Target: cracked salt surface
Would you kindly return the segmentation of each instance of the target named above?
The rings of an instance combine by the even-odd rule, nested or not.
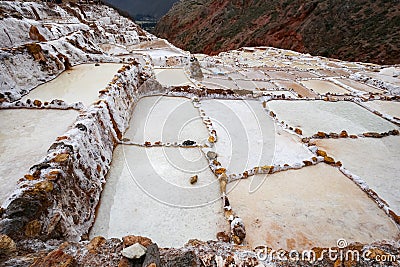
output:
[[[4,202],[8,196],[15,188],[19,179],[23,177],[36,162],[46,155],[46,151],[58,136],[62,135],[75,120],[79,112],[72,110],[40,110],[18,109],[8,109],[6,110],[0,110],[0,174],[2,186],[0,188],[0,203]]]
[[[208,137],[207,129],[203,123],[198,111],[193,105],[190,99],[178,97],[152,96],[140,99],[136,105],[134,111],[130,126],[124,137],[130,139],[130,141],[142,144],[147,141],[152,142],[162,141],[164,143],[182,142],[189,139],[198,143],[203,143]]]
[[[359,134],[367,132],[385,132],[398,128],[397,126],[385,120],[361,107],[354,103],[349,102],[303,101],[278,101],[268,101],[268,108],[276,114],[279,121],[283,121],[290,126],[301,128],[304,136],[311,136],[317,133],[318,131],[339,133],[344,129],[350,134]]]
[[[91,237],[101,235],[107,237],[120,237],[131,234],[146,236],[150,237],[163,247],[179,247],[186,243],[189,239],[196,238],[203,240],[215,239],[216,233],[223,230],[227,227],[223,217],[221,206],[218,183],[214,175],[210,170],[204,156],[198,148],[185,149],[175,148],[143,148],[131,146],[118,146],[114,152],[112,165],[107,177],[107,183],[102,194],[101,202],[96,216],[96,220],[91,232]],[[194,174],[198,175],[198,184],[191,185],[189,181]],[[186,206],[192,208],[182,208]]]
[[[107,63],[103,63],[96,67],[95,64],[84,64],[75,66],[70,70],[65,71],[58,76],[58,77],[51,81],[41,85],[34,89],[27,95],[22,98],[22,102],[28,99],[34,100],[36,99],[49,102],[55,99],[63,100],[68,103],[82,102],[87,107],[98,99],[99,91],[105,88],[117,72],[123,65],[121,64]]]
[[[277,249],[282,248],[288,250],[294,249],[305,250],[315,247],[330,247],[335,246],[338,239],[343,238],[350,242],[372,242],[387,239],[392,240],[398,237],[400,232],[397,227],[373,201],[360,189],[337,169],[324,164],[320,164],[297,170],[292,170],[265,176],[257,175],[256,179],[265,179],[261,187],[253,193],[249,193],[251,179],[228,184],[228,196],[232,206],[245,222],[247,234],[246,238],[247,244],[253,247],[264,244]]]
[[[400,164],[399,166],[400,157],[399,153],[400,147],[400,136],[391,136],[380,139],[368,138],[329,140],[318,140],[315,144],[324,150],[336,160],[340,160],[345,168],[362,179],[369,185],[370,189],[374,190],[382,199],[386,201],[396,214],[400,214],[400,202],[399,195],[400,181],[398,176],[400,172]]]

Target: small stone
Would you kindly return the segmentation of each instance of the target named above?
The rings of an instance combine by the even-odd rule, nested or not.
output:
[[[41,224],[38,220],[34,220],[30,222],[26,225],[25,232],[25,234],[26,236],[31,238],[39,236],[41,229]]]
[[[321,150],[318,149],[316,152],[317,155],[322,157],[326,157],[327,155],[327,153],[325,151]]]
[[[304,166],[310,166],[314,164],[310,161],[306,161],[308,160],[302,162],[306,165]]]
[[[226,169],[224,168],[219,168],[215,170],[215,174],[220,175],[224,173],[226,173]]]
[[[57,136],[56,141],[60,141],[68,139],[70,137],[64,136],[60,136],[62,137],[58,137]]]
[[[211,143],[215,143],[215,141],[216,141],[214,136],[209,136],[208,141]]]
[[[246,235],[246,233],[245,229],[243,225],[235,225],[234,229],[233,230],[234,235],[237,236],[242,240],[244,240]]]
[[[350,135],[349,137],[352,139],[357,139],[359,137],[356,135]]]
[[[34,100],[33,104],[38,107],[40,107],[42,104],[43,103],[39,100]]]
[[[263,173],[269,172],[267,173],[271,174],[274,170],[274,166],[264,165],[266,166],[261,166],[261,169]]]
[[[322,132],[319,132],[316,134],[318,138],[325,138],[326,137],[326,133]]]
[[[99,63],[95,63],[95,66],[100,66],[100,64]]]
[[[218,232],[216,236],[218,240],[223,242],[228,243],[230,242],[230,238],[228,234],[224,232]]]
[[[52,182],[50,181],[44,181],[40,182],[35,185],[35,189],[47,192],[51,192],[54,188],[54,186]]]
[[[151,142],[147,141],[146,141],[144,145],[147,147],[151,146]]]
[[[192,184],[192,185],[196,183],[197,183],[198,179],[198,175],[194,175],[196,176],[192,176],[190,179],[190,184]]]
[[[237,245],[239,245],[243,242],[242,241],[239,237],[234,235],[232,238],[233,242]]]
[[[334,139],[338,139],[339,138],[339,134],[335,133],[329,133],[329,137],[333,138]]]
[[[228,182],[228,178],[226,174],[227,173],[222,173],[219,177],[220,186],[220,190],[221,194],[224,193],[226,193],[226,187]]]
[[[340,134],[340,138],[347,138],[348,136],[348,135],[347,131],[343,130]]]
[[[82,123],[78,123],[76,126],[76,128],[77,128],[81,131],[87,131],[87,127],[83,124]]]
[[[96,237],[94,237],[86,247],[90,253],[94,254],[98,252],[98,248],[104,244],[105,242],[106,244],[106,239],[104,237],[98,236]]]
[[[298,128],[295,128],[295,133],[299,135],[302,135],[302,130]]]
[[[212,161],[214,162],[212,162],[214,166],[221,166],[221,163],[219,161],[215,160]]]
[[[374,132],[369,132],[362,134],[366,137],[377,138],[382,138],[383,136],[382,134]]]
[[[133,263],[128,259],[124,257],[122,257],[118,264],[118,267],[132,267],[133,265]]]
[[[62,154],[58,154],[53,160],[54,162],[58,162],[58,163],[66,161],[69,157],[69,154],[65,154],[66,153]]]
[[[397,129],[393,130],[392,130],[388,132],[390,136],[391,135],[396,136],[400,134],[399,130],[395,130]]]
[[[53,181],[57,180],[60,176],[61,173],[60,170],[52,170],[47,174],[46,178],[51,181]]]
[[[217,153],[216,153],[212,151],[208,151],[207,154],[208,159],[213,160],[215,160],[217,157]]]
[[[0,255],[7,255],[16,251],[16,245],[15,243],[9,236],[5,235],[0,235]]]
[[[29,181],[36,180],[36,179],[33,175],[27,174],[23,176],[25,177],[24,178]]]
[[[269,115],[274,118],[276,117],[276,114],[272,111],[270,111]]]
[[[146,247],[145,247],[138,243],[136,243],[131,246],[127,247],[122,250],[122,255],[127,258],[132,259],[138,259],[142,257],[142,256],[146,254]]]
[[[146,255],[142,266],[147,267],[153,266],[158,267],[156,266],[160,267],[161,265],[160,252],[157,244],[152,244],[148,247],[147,248]]]
[[[328,164],[335,164],[335,160],[331,157],[327,156],[324,157],[324,162]]]
[[[123,239],[123,243],[124,247],[127,247],[132,245],[136,243],[138,243],[145,247],[147,247],[153,243],[152,240],[146,237],[130,235],[131,236],[126,236],[121,239]]]
[[[35,262],[30,266],[33,267],[44,267],[55,266],[70,267],[77,266],[75,259],[70,255],[66,253],[61,250],[56,250],[51,252],[45,257],[41,257],[35,260]]]
[[[184,146],[192,146],[196,144],[196,142],[195,141],[187,140],[182,143]]]

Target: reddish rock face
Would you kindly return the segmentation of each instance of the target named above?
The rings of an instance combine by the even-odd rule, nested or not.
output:
[[[400,64],[400,59],[397,55],[400,51],[398,44],[400,40],[399,32],[400,4],[389,1],[331,1],[325,0],[321,1],[279,0],[270,1],[254,0],[245,1],[235,0],[209,0],[195,1],[185,0],[177,3],[158,23],[155,30],[156,35],[167,39],[177,46],[193,52],[199,52],[214,55],[220,52],[247,46],[270,46],[302,52],[353,61],[362,61],[383,64]]]
[[[55,250],[48,254],[45,258],[39,258],[30,266],[35,267],[39,267],[56,266],[71,267],[76,266],[76,262],[74,258],[71,256],[65,253],[61,250]]]

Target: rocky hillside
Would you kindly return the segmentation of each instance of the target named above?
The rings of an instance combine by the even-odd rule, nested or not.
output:
[[[51,3],[29,2],[28,4],[18,1],[2,1],[0,7],[0,64],[4,70],[0,74],[0,99],[17,100],[37,85],[50,80],[69,67],[79,64],[91,62],[120,62],[119,58],[110,56],[104,44],[108,44],[116,48],[122,46],[135,45],[143,41],[150,40],[153,36],[144,31],[129,19],[121,16],[114,10],[103,5],[79,5],[72,3],[57,5]]]
[[[158,23],[155,33],[162,38],[166,38],[175,45],[193,52],[200,52],[212,54],[244,46],[271,46],[313,54],[353,61],[360,61],[384,64],[393,64],[400,63],[400,34],[400,2],[387,0],[374,1],[370,0],[314,0],[310,1],[290,0],[272,0],[268,1],[256,0],[183,0],[176,4]]]

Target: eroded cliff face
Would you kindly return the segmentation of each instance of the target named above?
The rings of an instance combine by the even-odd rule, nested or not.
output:
[[[188,0],[177,3],[159,22],[155,31],[156,35],[167,39],[179,47],[198,53],[214,54],[244,46],[258,46],[262,45],[294,50],[301,52],[353,61],[362,61],[383,64],[396,64],[400,62],[399,54],[400,6],[399,1],[341,1],[337,0],[329,1],[320,1],[279,0],[270,1],[252,0],[248,1],[236,0],[231,1],[223,0],[202,0],[196,1]]]

